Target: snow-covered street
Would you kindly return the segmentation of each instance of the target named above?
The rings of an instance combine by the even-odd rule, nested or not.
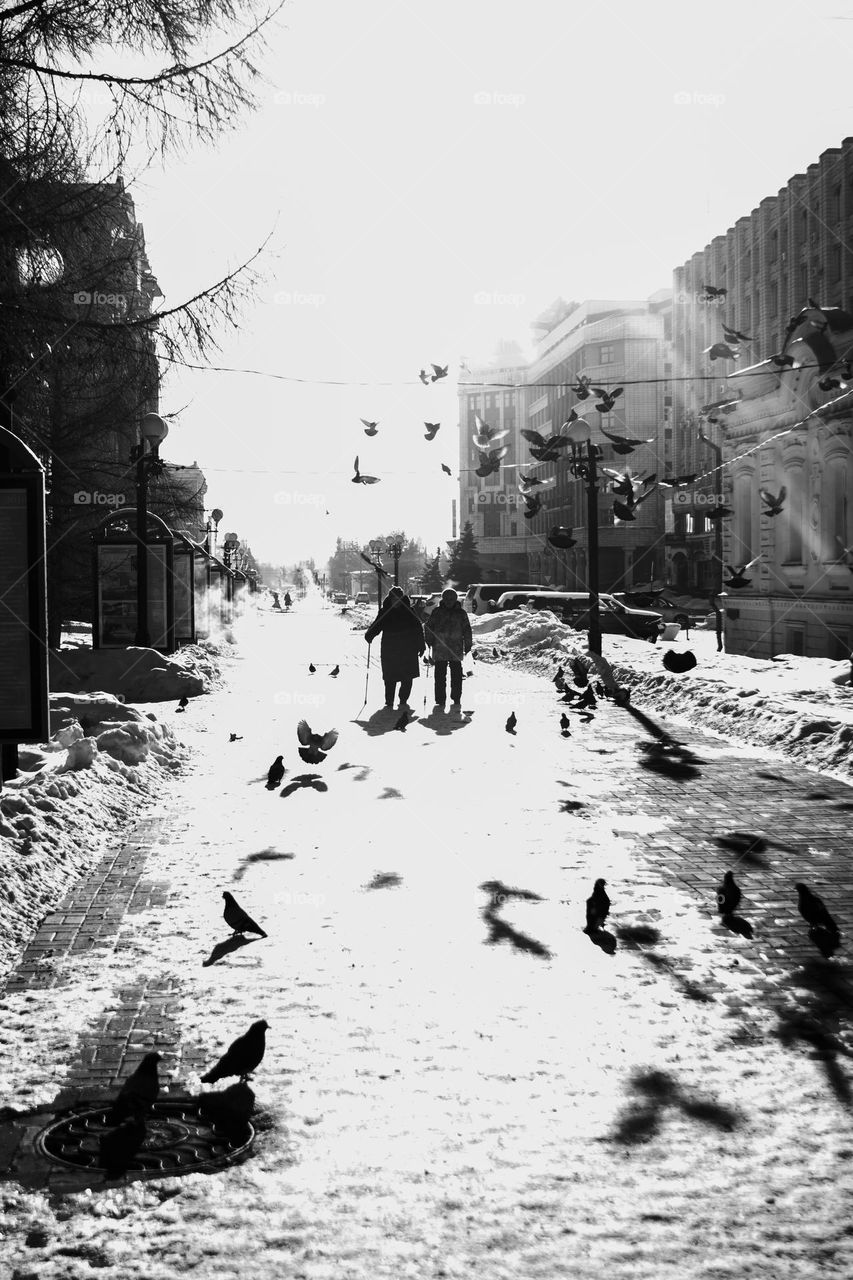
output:
[[[420,678],[410,699],[415,717],[402,733],[384,702],[375,643],[366,709],[367,646],[361,631],[311,596],[291,613],[247,616],[222,689],[193,700],[184,716],[156,710],[187,748],[193,764],[161,796],[134,901],[93,872],[85,912],[103,912],[103,931],[63,947],[62,908],[41,927],[44,963],[37,978],[14,977],[2,1002],[2,1086],[7,1108],[0,1143],[8,1167],[13,1114],[49,1117],[57,1099],[112,1091],[152,1047],[164,1054],[160,1077],[175,1093],[201,1090],[200,1076],[256,1018],[268,1021],[266,1057],[254,1077],[258,1137],[247,1161],[214,1174],[92,1184],[75,1194],[51,1195],[36,1167],[5,1182],[0,1261],[15,1278],[165,1280],[180,1276],[345,1278],[610,1276],[614,1279],[846,1276],[853,1271],[850,974],[853,889],[846,865],[850,788],[756,749],[658,719],[635,680],[631,710],[602,700],[588,721],[568,707],[572,736],[562,738],[549,649],[538,673],[491,658],[491,645],[513,647],[503,631],[474,636],[485,657],[465,682],[461,714],[434,712],[431,684]],[[848,944],[828,962],[810,944],[792,885],[802,878],[826,899]],[[724,928],[715,911],[715,888],[727,866],[735,869],[752,938]],[[270,935],[226,950],[221,893],[227,888]],[[304,717],[316,732],[336,728],[341,737],[324,762],[306,766],[297,755],[296,724]],[[597,876],[606,878],[613,913],[596,941],[583,932],[585,901]],[[622,654],[660,663],[660,647],[604,639],[612,663]],[[280,789],[266,789],[267,767],[281,753],[287,771]],[[746,854],[720,845],[751,832]]]

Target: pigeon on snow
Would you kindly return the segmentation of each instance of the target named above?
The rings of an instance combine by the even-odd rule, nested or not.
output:
[[[234,934],[256,933],[262,937],[268,936],[239,905],[230,892],[224,891],[222,895],[225,902],[223,916],[226,924],[233,930]]]
[[[269,1026],[263,1019],[253,1023],[247,1032],[235,1040],[213,1068],[200,1079],[205,1083],[214,1083],[219,1080],[231,1076],[238,1076],[242,1082],[258,1067],[263,1058],[265,1050],[265,1032]]]

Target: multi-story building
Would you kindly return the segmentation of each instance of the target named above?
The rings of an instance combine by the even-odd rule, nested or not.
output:
[[[853,259],[849,247],[853,233],[853,138],[845,138],[840,147],[828,148],[804,174],[795,175],[777,195],[764,198],[759,206],[673,272],[674,415],[674,468],[681,474],[698,473],[702,478],[695,487],[695,502],[679,494],[680,507],[670,513],[672,527],[668,539],[675,579],[686,588],[701,589],[719,581],[713,524],[707,519],[708,505],[720,488],[716,452],[699,439],[700,410],[731,395],[727,376],[781,352],[790,318],[798,314],[812,298],[821,305],[853,310]],[[711,361],[706,351],[723,340],[723,323],[745,335],[737,362],[722,357]],[[719,427],[705,427],[707,437],[720,446]],[[725,292],[711,295],[706,286]]]
[[[534,321],[535,355],[528,364],[516,348],[514,358],[463,373],[459,387],[461,435],[461,522],[472,519],[484,579],[527,581],[581,590],[587,587],[587,526],[585,485],[569,471],[570,451],[555,463],[537,464],[520,432],[527,427],[546,437],[559,432],[573,408],[592,423],[592,439],[601,447],[600,465],[621,473],[628,463],[634,475],[661,475],[670,465],[669,413],[671,408],[669,336],[670,291],[666,289],[646,300],[589,300],[580,304],[558,300]],[[634,522],[615,522],[608,478],[602,474],[599,498],[599,579],[602,590],[644,585],[665,579],[663,500],[658,491],[637,507]],[[510,447],[499,473],[481,479],[474,474],[480,454],[473,442],[476,413],[495,429],[509,431],[499,443]],[[590,377],[596,386],[625,387],[610,414],[601,414],[595,409],[596,397],[578,400],[571,388],[580,376]],[[542,509],[530,522],[524,518],[525,502],[517,487],[519,473],[557,482],[541,489]],[[619,455],[597,428],[601,426],[613,434],[651,441],[628,455]],[[569,551],[556,551],[546,537],[555,524],[573,527],[576,546]]]

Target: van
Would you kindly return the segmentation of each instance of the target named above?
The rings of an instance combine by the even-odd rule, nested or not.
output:
[[[562,614],[567,610],[571,613],[587,608],[589,603],[589,592],[567,592],[559,591],[541,590],[532,592],[528,591],[509,591],[499,597],[496,606],[498,610],[515,609],[532,603],[533,607],[540,610],[548,610]]]
[[[541,584],[519,583],[489,583],[485,584],[473,584],[468,588],[462,603],[466,612],[477,616],[493,612],[492,605],[496,605],[500,596],[509,592],[521,592],[534,593],[548,590]]]
[[[368,592],[364,591],[360,591],[356,593],[354,600],[355,605],[369,605],[370,599]]]

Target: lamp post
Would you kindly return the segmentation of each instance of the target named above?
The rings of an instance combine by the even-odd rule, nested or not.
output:
[[[393,556],[394,562],[394,586],[399,585],[399,561],[402,554],[402,547],[398,544],[393,544],[386,549],[386,553]]]
[[[221,509],[216,508],[211,510],[206,526],[205,550],[210,554],[215,554],[215,546],[219,523],[223,518],[223,513]],[[213,537],[211,542],[211,533]]]
[[[131,461],[136,461],[136,534],[138,547],[137,554],[137,600],[136,645],[142,647],[150,647],[150,634],[148,622],[148,582],[149,578],[148,539],[148,484],[149,474],[159,469],[159,447],[168,433],[168,424],[158,415],[152,412],[144,415],[140,428],[140,443],[131,449]]]
[[[717,644],[717,652],[722,652],[723,647],[722,624],[722,613],[717,603],[717,598],[722,590],[723,574],[722,551],[722,541],[723,533],[721,519],[714,520],[715,550],[717,565],[718,584],[713,591],[710,597],[710,602],[715,612]],[[717,481],[719,485],[719,477],[722,467],[722,447],[706,437],[700,425],[697,434],[698,440],[714,451],[716,462],[715,473],[718,477]]]
[[[599,563],[597,489],[597,465],[598,449],[590,437],[590,425],[584,418],[579,418],[566,433],[572,443],[572,460],[568,467],[573,475],[586,483],[588,550],[588,586],[590,599],[588,645],[590,652],[600,656],[602,648],[599,592]]]
[[[382,601],[382,576],[384,571],[379,562],[379,556],[382,550],[381,543],[376,540],[371,540],[368,544],[369,549],[376,558],[374,562],[374,566],[377,577],[377,607],[381,609]]]

